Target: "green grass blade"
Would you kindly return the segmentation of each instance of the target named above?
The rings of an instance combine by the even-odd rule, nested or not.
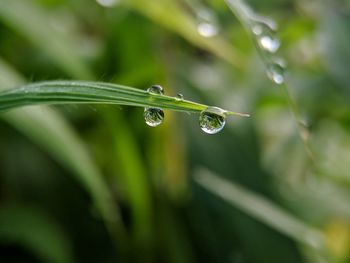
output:
[[[207,109],[207,105],[197,103],[190,101],[168,96],[155,94],[142,90],[121,85],[98,82],[74,81],[49,81],[29,84],[16,89],[5,91],[0,93],[0,112],[13,108],[30,105],[45,104],[84,104],[88,103],[93,104],[114,104],[134,106],[145,107],[157,107],[176,111],[193,112],[197,113]],[[245,116],[244,114],[228,111],[224,111],[224,115],[238,115]]]
[[[278,231],[295,240],[313,248],[323,248],[325,244],[325,238],[322,232],[306,224],[294,216],[285,211],[264,197],[254,193],[232,182],[221,178],[213,174],[207,170],[202,169],[198,171],[194,180],[207,190],[220,197],[232,205],[243,211],[257,220],[260,221]]]

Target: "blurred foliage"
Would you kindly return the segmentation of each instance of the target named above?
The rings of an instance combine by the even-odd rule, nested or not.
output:
[[[183,94],[185,98],[238,111],[252,113],[249,119],[228,118],[225,130],[213,136],[202,133],[198,124],[198,116],[165,111],[165,121],[159,128],[150,128],[144,124],[141,108],[105,106],[61,106],[53,108],[24,108],[1,115],[0,128],[0,262],[236,262],[330,262],[341,263],[350,262],[350,82],[348,71],[350,67],[350,1],[341,0],[249,1],[250,6],[259,13],[274,19],[279,23],[278,34],[282,43],[280,53],[288,63],[286,86],[306,127],[303,135],[309,142],[313,158],[308,155],[283,87],[274,85],[266,76],[264,66],[248,34],[222,0],[167,0],[157,1],[135,0],[0,0],[0,89],[13,88],[25,81],[60,79],[101,80],[145,89],[152,84],[161,84],[169,95]],[[205,37],[197,32],[203,8],[209,12],[219,34]]]

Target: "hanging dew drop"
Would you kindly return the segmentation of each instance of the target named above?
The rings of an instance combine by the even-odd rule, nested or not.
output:
[[[162,109],[158,108],[145,108],[144,113],[144,118],[147,125],[151,127],[155,127],[159,125],[163,122],[164,118],[164,112]]]
[[[210,134],[215,134],[221,131],[224,127],[226,123],[225,116],[225,111],[219,108],[215,107],[208,107],[206,110],[201,112],[199,117],[199,121],[200,127],[205,133]]]
[[[148,126],[153,127],[159,126],[163,121],[164,119],[164,111],[160,108],[146,107],[144,110],[144,116],[145,122]],[[160,95],[164,95],[164,89],[159,85],[153,85],[147,89],[147,92]]]

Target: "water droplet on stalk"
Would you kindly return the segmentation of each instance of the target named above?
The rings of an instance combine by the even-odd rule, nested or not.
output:
[[[283,84],[285,80],[285,75],[284,77],[285,71],[285,62],[281,59],[277,59],[279,60],[272,61],[271,64],[268,69],[267,74],[270,79],[275,83],[281,85],[279,84]]]
[[[199,120],[200,128],[206,133],[211,134],[215,134],[221,131],[224,127],[226,122],[225,119],[225,111],[219,108],[215,107],[208,107],[206,110],[201,112],[200,115]]]
[[[259,16],[256,15],[252,20],[252,24],[251,27],[254,34],[259,35],[260,35],[265,32],[268,32],[272,33],[276,32],[277,28],[277,25],[275,21],[265,17]]]
[[[96,0],[97,3],[104,7],[112,7],[116,5],[117,5],[120,0]]]
[[[209,38],[214,36],[217,35],[218,31],[217,27],[214,25],[210,23],[206,22],[201,22],[200,24],[199,22],[197,29],[199,34],[205,37]]]
[[[164,111],[160,108],[146,107],[144,110],[144,117],[145,121],[148,126],[155,127],[159,125],[163,122],[164,118]],[[163,95],[164,93],[164,89],[159,85],[153,85],[147,89],[147,92],[155,94]]]
[[[183,94],[179,93],[178,93],[176,97],[177,102],[178,101],[182,101],[184,98]]]
[[[252,26],[252,32],[256,35],[261,35],[263,32],[263,26],[259,24],[255,24],[257,25]]]
[[[161,95],[164,95],[164,89],[159,85],[153,85],[147,89],[147,92]]]
[[[197,30],[200,35],[208,38],[213,37],[217,35],[219,30],[217,24],[215,17],[210,11],[205,9],[201,9],[197,14],[198,25],[197,26]]]
[[[258,39],[260,47],[267,51],[271,53],[275,53],[278,49],[280,45],[280,41],[277,39],[267,35],[263,35]]]
[[[259,46],[264,50],[271,53],[275,53],[279,48],[280,47],[280,43],[279,39],[276,38],[275,35],[276,26],[274,22],[270,21],[269,22],[261,20],[262,21],[259,20],[255,21],[251,28],[252,32],[256,36]]]

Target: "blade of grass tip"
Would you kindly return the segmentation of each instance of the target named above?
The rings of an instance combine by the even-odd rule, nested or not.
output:
[[[0,1],[0,18],[5,23],[16,31],[24,36],[53,59],[68,75],[72,75],[76,78],[91,79],[92,74],[83,62],[79,56],[79,46],[74,35],[68,32],[65,32],[52,25],[63,24],[64,18],[59,19],[51,15],[33,0],[12,0],[10,1]]]
[[[271,60],[271,56],[267,56],[264,51],[260,47],[257,37],[256,33],[254,33],[254,29],[256,26],[256,22],[261,23],[270,28],[271,31],[275,31],[277,28],[277,24],[273,20],[259,15],[255,13],[245,1],[241,0],[225,0],[227,5],[240,22],[243,25],[250,35],[258,53],[261,59],[267,68],[271,67],[270,63],[275,63]],[[283,90],[291,111],[291,112],[296,123],[296,127],[300,138],[311,161],[316,161],[310,144],[309,137],[310,132],[302,119],[300,111],[296,102],[292,96],[289,90],[287,82],[283,79],[281,83],[278,82]]]
[[[227,116],[232,116],[230,115],[235,116],[246,117],[250,117],[250,114],[244,113],[235,112],[231,111],[229,111],[225,112],[226,117]]]
[[[176,1],[170,0],[155,1],[139,0],[130,0],[125,2],[125,3],[150,19],[181,36],[191,43],[198,47],[206,50],[229,63],[237,68],[242,68],[244,61],[239,51],[237,50],[230,44],[219,36],[211,37],[210,38],[202,36],[198,33],[198,26],[194,18],[190,17],[180,5]]]
[[[231,205],[241,210],[257,220],[267,225],[293,239],[301,243],[316,249],[323,249],[325,245],[325,238],[322,232],[306,224],[286,211],[276,205],[264,197],[250,191],[230,181],[221,178],[215,175],[211,172],[205,169],[198,169],[195,174],[194,180],[205,189],[214,194],[220,197]]]
[[[69,239],[57,223],[40,209],[21,205],[9,204],[0,207],[0,243],[9,243],[21,246],[23,248],[29,251],[43,262],[62,263],[71,263],[75,262],[72,251],[72,245]]]
[[[112,194],[103,179],[103,177],[93,159],[90,157],[86,148],[77,135],[67,122],[54,110],[43,106],[38,108],[17,109],[13,111],[2,114],[0,116],[14,127],[30,138],[44,149],[55,159],[72,172],[72,173],[90,194],[96,206],[100,212],[109,230],[113,232],[124,233],[123,226],[120,220],[118,209],[112,202],[113,199]],[[0,72],[3,72],[0,76],[0,89],[16,86],[23,82],[23,78],[6,64],[3,60],[0,59]]]
[[[14,108],[23,106],[43,104],[72,104],[87,103],[114,104],[144,107],[155,107],[177,111],[198,113],[206,110],[209,106],[173,97],[151,93],[143,90],[115,84],[98,82],[76,81],[48,81],[25,85],[19,88],[0,92],[0,112]],[[231,112],[231,114],[238,115],[238,113]],[[222,110],[224,113],[229,111]]]

